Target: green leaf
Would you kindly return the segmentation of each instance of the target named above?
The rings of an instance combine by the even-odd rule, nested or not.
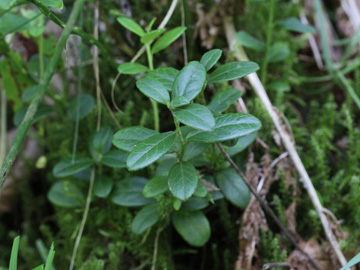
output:
[[[340,269],[341,270],[345,270],[351,267],[360,262],[360,253],[358,254],[348,262],[345,266]]]
[[[186,27],[178,27],[171,30],[166,33],[155,42],[152,48],[152,53],[154,54],[166,48],[177,39],[179,38],[186,29]]]
[[[259,67],[256,63],[248,61],[244,61],[240,62],[233,62],[227,63],[219,67],[212,73],[210,75],[208,82],[212,83],[231,80],[238,79],[257,71]]]
[[[175,228],[185,241],[191,245],[197,247],[201,247],[209,240],[211,233],[210,225],[208,220],[204,214],[200,211],[187,211],[181,210],[174,213],[172,217],[172,221]]]
[[[165,30],[165,28],[160,29],[154,30],[148,33],[145,33],[141,38],[141,42],[144,44],[150,43],[151,42],[161,35]]]
[[[117,182],[114,188],[111,198],[112,202],[118,205],[125,206],[141,206],[149,204],[155,202],[155,200],[146,198],[143,196],[142,192],[146,183],[149,182],[145,178],[139,177],[131,177],[124,180]]]
[[[229,170],[224,170],[216,173],[215,178],[216,178],[216,182],[218,186],[221,190],[227,200],[228,200],[236,206],[241,208],[245,208],[248,204],[250,200],[250,193],[248,188],[241,177],[232,169],[227,169]]]
[[[87,94],[80,94],[74,98],[70,101],[67,113],[67,117],[72,121],[75,122],[77,117],[78,116],[80,120],[84,118],[94,109],[95,105],[95,101],[93,97],[91,95]]]
[[[168,184],[168,180],[166,176],[156,176],[146,183],[146,184],[143,190],[143,194],[146,198],[150,198],[155,197],[165,192],[169,189]]]
[[[6,10],[10,8],[17,0],[4,0],[0,1],[0,9]]]
[[[268,84],[266,87],[268,90],[272,90],[282,92],[287,92],[291,90],[291,88],[288,82],[280,80],[276,80],[278,81],[274,81]]]
[[[156,17],[154,17],[149,23],[147,28],[147,32],[150,32],[154,23],[155,23],[156,19]]]
[[[112,178],[105,176],[101,176],[101,178],[100,179],[96,179],[94,183],[94,191],[95,195],[101,198],[105,198],[109,195],[111,191],[113,186],[113,182]]]
[[[195,211],[200,210],[206,208],[209,204],[209,200],[206,198],[195,197],[191,197],[190,199],[183,203],[181,210],[191,211]]]
[[[205,131],[211,131],[215,126],[215,120],[211,112],[204,106],[197,104],[193,103],[193,104],[186,105],[175,109],[173,113],[177,120],[186,125],[194,128],[197,129]]]
[[[205,53],[201,58],[200,63],[204,65],[206,69],[206,71],[208,71],[217,63],[220,58],[222,54],[222,50],[218,49],[214,49]]]
[[[177,161],[175,155],[171,154],[169,155],[167,154],[158,160],[158,164],[159,163],[156,169],[156,176],[167,176],[169,172],[172,167]]]
[[[17,270],[18,251],[19,250],[20,236],[17,236],[14,240],[13,242],[11,254],[9,266],[9,270]]]
[[[194,166],[186,162],[176,163],[171,169],[168,176],[168,180],[169,188],[172,194],[177,198],[182,200],[186,200],[191,197],[191,196],[195,191],[197,185],[198,179],[197,172]]]
[[[182,203],[182,201],[178,199],[177,199],[173,201],[173,206],[174,210],[178,211],[181,207]]]
[[[140,234],[147,230],[149,228],[153,226],[160,218],[160,214],[158,210],[158,206],[157,202],[152,204],[148,205],[141,209],[136,215],[132,223],[131,230],[136,234]]]
[[[154,162],[169,151],[174,143],[176,138],[176,132],[167,132],[165,133],[158,134],[148,138],[138,144],[134,147],[129,155],[127,162],[127,166],[130,171],[138,170],[147,166]]]
[[[94,161],[92,159],[88,158],[78,158],[74,159],[74,161],[70,158],[68,158],[63,160],[56,164],[53,170],[53,175],[56,177],[63,177],[72,175],[84,170],[92,165],[93,165]]]
[[[170,96],[166,88],[161,83],[154,79],[147,77],[137,80],[136,84],[139,90],[146,96],[153,99],[158,102],[162,104],[167,105],[170,103]]]
[[[192,142],[188,142],[185,148],[183,158],[184,161],[188,161],[201,154],[209,147],[209,144],[204,143]]]
[[[121,25],[130,31],[141,37],[141,35],[142,37],[145,33],[141,26],[131,19],[124,17],[121,17],[117,18],[117,20]]]
[[[206,186],[200,181],[198,181],[195,191],[193,195],[199,197],[205,197],[208,193]]]
[[[51,270],[54,257],[55,256],[54,243],[52,243],[51,246],[50,250],[47,257],[45,268],[45,270]]]
[[[24,103],[25,102],[32,101],[30,100],[34,97],[34,93],[35,94],[38,87],[37,85],[33,86],[32,86],[26,89],[23,93],[21,99]]]
[[[236,38],[241,44],[243,46],[247,48],[252,49],[256,51],[264,51],[265,47],[265,43],[255,38],[248,33],[244,31],[241,31],[236,34]]]
[[[52,203],[58,206],[65,207],[76,207],[81,205],[81,203],[80,202],[84,200],[84,196],[82,192],[73,184],[69,181],[59,181],[52,185],[47,195],[48,200]]]
[[[44,104],[40,104],[37,109],[36,113],[33,120],[33,123],[35,123],[41,119],[47,116],[53,112],[53,108],[51,106]],[[20,126],[24,118],[29,106],[27,106],[20,109],[15,113],[13,121],[14,125],[19,126]]]
[[[57,9],[61,10],[63,7],[63,1],[61,0],[41,0],[41,4],[42,4],[49,7],[55,7]]]
[[[278,42],[271,46],[269,50],[268,59],[269,63],[273,63],[280,62],[284,60],[289,57],[290,53],[290,51],[289,47],[286,43]]]
[[[124,74],[133,74],[144,73],[148,71],[148,68],[145,66],[141,64],[137,63],[123,63],[118,66],[118,72]]]
[[[134,147],[142,141],[148,138],[157,134],[159,133],[156,131],[142,127],[138,126],[134,126],[136,127],[131,127],[123,129],[115,133],[113,137],[113,141],[114,146],[122,150],[130,152]]]
[[[40,265],[32,269],[33,270],[44,270],[44,265],[42,265],[44,264]]]
[[[234,139],[240,137],[245,136],[258,130],[261,128],[261,123],[258,119],[251,115],[242,113],[231,113],[222,115],[215,118],[215,129],[210,132],[193,131],[188,134],[187,139],[193,141],[209,143],[219,142]]]
[[[238,139],[237,143],[233,146],[227,149],[227,154],[228,152],[229,156],[233,156],[241,152],[245,149],[251,144],[254,142],[257,137],[259,133],[255,132],[245,136]]]
[[[236,101],[242,96],[242,92],[240,90],[236,89],[229,89],[222,91],[214,96],[208,106],[211,111],[218,114],[228,109],[230,105],[234,103]]]
[[[169,67],[161,67],[149,72],[146,76],[146,78],[149,78],[154,79],[161,83],[166,89],[170,91],[172,90],[173,84],[176,78],[179,73],[179,71],[173,68]]]
[[[294,17],[290,17],[292,18],[288,18],[280,21],[277,23],[282,26],[287,30],[302,33],[309,33],[314,34],[316,33],[316,29],[313,27],[312,26],[303,24],[300,20]]]
[[[99,131],[97,131],[91,136],[90,140],[90,144],[89,146],[90,152],[94,159],[97,161],[101,160],[102,156],[107,152],[110,150],[112,143],[113,132],[111,128],[106,126],[102,127],[101,127]]]
[[[172,100],[171,105],[173,107],[175,107],[188,104],[201,92],[206,80],[206,71],[203,65],[196,61],[192,61],[183,68],[180,72],[175,81],[173,85],[172,95],[172,99],[182,96],[180,104],[177,99],[176,102]]]
[[[125,152],[115,149],[113,149],[104,154],[101,160],[101,163],[106,166],[114,168],[126,168],[126,161],[128,157],[128,154]]]
[[[22,16],[16,14],[12,12],[7,12],[1,15],[0,18],[0,34],[5,35],[5,34],[9,34],[16,30],[16,32],[21,32],[21,31],[29,29],[31,27],[30,20]],[[0,1],[0,6],[3,5],[2,2],[3,0]],[[9,2],[8,2],[8,3],[12,4]],[[4,0],[7,1],[9,0]]]

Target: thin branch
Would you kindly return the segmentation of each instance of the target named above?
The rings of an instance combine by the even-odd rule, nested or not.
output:
[[[1,101],[1,106],[0,111],[1,109],[0,115],[1,113],[0,134],[0,165],[2,165],[6,155],[7,145],[7,103],[5,89],[1,89],[1,85],[0,83]]]

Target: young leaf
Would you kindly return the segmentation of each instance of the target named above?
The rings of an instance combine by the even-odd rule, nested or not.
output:
[[[123,63],[118,66],[118,72],[124,74],[134,74],[143,73],[148,71],[148,68],[145,66],[141,64],[137,63]]]
[[[165,133],[158,134],[144,140],[134,147],[129,156],[127,162],[127,166],[130,171],[138,170],[143,168],[149,165],[154,162],[169,151],[174,143],[176,138],[176,132],[167,132]]]
[[[212,83],[231,80],[238,79],[250,74],[258,70],[260,68],[259,67],[256,63],[248,61],[244,61],[240,62],[233,62],[227,63],[219,67],[212,73],[210,75],[208,82]]]
[[[177,198],[182,200],[186,200],[191,197],[195,190],[197,185],[198,179],[197,172],[194,166],[186,162],[181,163],[176,163],[171,169],[168,176],[168,180],[169,188],[172,194]]]
[[[180,122],[193,128],[205,131],[211,131],[215,126],[215,120],[211,112],[204,106],[197,104],[193,103],[195,104],[191,104],[187,105],[174,109],[173,113],[174,115]]]
[[[98,161],[102,158],[103,154],[109,151],[111,147],[112,142],[113,132],[111,128],[106,126],[99,128],[101,129],[91,136],[89,148],[91,154],[96,161]]]
[[[258,119],[251,115],[242,113],[230,113],[228,114],[222,115],[215,118],[215,127],[213,131],[209,132],[205,132],[193,131],[188,134],[187,139],[193,141],[209,143],[224,141],[229,140],[247,135],[256,131],[261,128],[261,123]]]
[[[219,49],[214,49],[205,53],[201,58],[200,63],[204,65],[206,69],[206,71],[208,71],[217,63],[220,58],[222,54],[222,51]]]
[[[80,202],[84,200],[84,196],[82,192],[73,184],[69,181],[59,181],[52,185],[47,195],[48,200],[52,203],[58,206],[65,207],[76,207],[81,205]]]
[[[201,92],[206,80],[206,71],[203,65],[196,61],[192,61],[183,68],[180,72],[175,81],[173,85],[172,96],[173,99],[179,97],[183,97],[181,103],[172,101],[171,104],[172,107],[175,107],[188,104]]]
[[[14,239],[13,244],[11,254],[9,266],[9,270],[17,270],[17,268],[18,252],[19,248],[20,236],[18,236]]]
[[[255,38],[246,32],[245,31],[241,31],[236,34],[236,38],[241,44],[243,46],[247,48],[252,49],[256,51],[264,51],[265,47],[265,43]]]
[[[156,17],[152,19],[148,25],[147,30],[147,32],[150,32],[154,23],[155,23],[156,19]]]
[[[176,199],[175,201],[174,199],[173,206],[174,210],[178,211],[181,207],[182,203],[182,201],[178,199]]]
[[[138,126],[133,126],[135,127],[131,127],[120,130],[114,134],[112,144],[113,142],[114,146],[122,150],[130,152],[137,144],[146,139],[159,133],[156,131],[142,127]]]
[[[290,51],[289,47],[286,43],[280,42],[278,42],[271,46],[269,51],[268,58],[269,63],[273,63],[280,62],[284,60],[290,55]]]
[[[140,234],[147,230],[149,228],[153,226],[160,218],[160,214],[158,210],[158,206],[157,202],[152,204],[148,205],[141,209],[136,215],[132,223],[131,230],[136,234]]]
[[[168,189],[168,180],[166,176],[157,176],[147,182],[143,190],[143,194],[146,198],[150,198],[155,197],[167,191]]]
[[[101,198],[105,198],[109,195],[111,191],[113,186],[113,182],[112,178],[106,176],[102,176],[100,179],[96,179],[94,183],[94,191],[95,195]]]
[[[166,89],[170,91],[172,90],[173,84],[176,78],[179,73],[179,71],[173,68],[169,67],[161,67],[149,72],[146,76],[146,78],[149,78],[154,79],[161,83]]]
[[[201,247],[209,240],[211,233],[210,225],[208,220],[204,214],[200,211],[188,211],[180,210],[182,211],[175,212],[172,217],[172,221],[175,228],[185,241],[191,245],[197,247]]]
[[[80,120],[87,116],[94,108],[95,106],[95,101],[93,97],[91,95],[87,94],[79,94],[79,95],[75,97],[70,101],[67,113],[67,117],[72,121],[75,122],[78,116]]]
[[[234,171],[230,169],[218,172],[215,176],[217,185],[219,186],[226,199],[228,200],[236,206],[243,208],[247,206],[250,200],[250,193],[248,188],[241,177]]]
[[[198,183],[194,193],[194,196],[200,197],[204,197],[208,194],[206,186],[200,181],[198,181]]]
[[[228,109],[230,105],[234,103],[236,101],[242,96],[242,92],[240,90],[236,89],[228,89],[226,90],[221,92],[215,95],[211,101],[208,106],[211,111],[217,114],[218,114]]]
[[[165,30],[165,28],[160,29],[154,30],[148,33],[145,33],[141,38],[141,42],[144,44],[150,43],[151,42],[161,35]]]
[[[111,150],[104,154],[101,160],[101,163],[106,166],[114,168],[126,168],[126,161],[128,157],[128,154],[125,152],[115,149],[113,150]]]
[[[53,170],[53,175],[56,177],[63,177],[72,175],[85,169],[90,167],[94,162],[92,159],[88,158],[77,158],[73,160],[71,159],[73,158],[68,158],[63,160],[56,164]]]
[[[54,243],[52,243],[51,246],[50,250],[47,257],[45,268],[45,270],[51,270],[54,257],[55,256]]]
[[[290,17],[292,18],[288,18],[280,21],[277,23],[282,26],[286,29],[290,31],[292,31],[300,33],[309,33],[314,34],[316,33],[316,29],[313,27],[312,26],[303,24],[300,20],[294,17]]]
[[[118,22],[124,27],[130,31],[141,37],[142,36],[146,33],[144,31],[141,27],[141,26],[131,19],[124,17],[120,17],[116,19],[118,20]]]
[[[149,204],[156,201],[153,199],[149,199],[144,197],[142,193],[144,187],[147,182],[146,178],[138,177],[131,177],[124,180],[117,182],[112,193],[111,198],[112,202],[118,205],[125,206],[141,206]]]
[[[166,88],[161,83],[154,79],[147,77],[137,80],[136,84],[139,90],[146,96],[153,99],[158,102],[162,104],[167,105],[170,103],[170,97],[168,92]]]
[[[186,27],[178,27],[171,30],[166,33],[156,41],[152,48],[152,53],[154,54],[166,48],[178,38],[180,37],[182,33],[186,30]]]
[[[258,134],[257,132],[254,132],[238,139],[237,143],[233,146],[227,149],[227,154],[228,152],[229,156],[233,156],[241,152],[245,149],[257,138]]]

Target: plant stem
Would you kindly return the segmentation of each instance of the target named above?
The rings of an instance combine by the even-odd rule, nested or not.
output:
[[[40,80],[42,79],[44,72],[44,58],[43,41],[43,33],[39,35],[38,42],[39,56],[40,76]],[[40,19],[42,25],[44,22],[43,17],[41,15]]]
[[[45,71],[43,76],[37,89],[34,97],[28,108],[23,121],[10,148],[9,152],[0,170],[0,191],[2,188],[5,180],[9,172],[23,142],[27,133],[33,122],[35,114],[45,92],[48,85],[49,84],[61,56],[62,51],[66,44],[68,38],[71,33],[71,30],[74,25],[85,0],[77,0],[75,3],[67,24],[61,36],[57,47],[55,48],[54,55],[51,57],[50,62]]]
[[[266,83],[266,79],[268,62],[268,56],[270,48],[272,42],[273,22],[274,18],[274,14],[275,0],[270,0],[269,5],[269,13],[267,29],[266,36],[266,42],[265,53],[261,69],[261,80],[265,86]]]
[[[2,165],[6,155],[7,143],[7,106],[6,95],[5,90],[0,88],[1,96],[1,118],[0,137],[0,165]]]

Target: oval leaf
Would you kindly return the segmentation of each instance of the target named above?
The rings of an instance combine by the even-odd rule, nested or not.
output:
[[[103,126],[105,127],[101,127],[99,131],[95,132],[95,134],[91,136],[89,148],[91,154],[96,161],[99,161],[103,155],[105,153],[110,150],[112,142],[113,132],[111,128],[109,127]]]
[[[130,31],[141,37],[142,36],[146,33],[144,31],[141,27],[141,26],[131,19],[124,17],[120,17],[116,19],[121,25]]]
[[[129,155],[127,162],[127,166],[130,171],[138,170],[147,166],[154,162],[169,151],[173,145],[175,141],[176,137],[176,132],[167,132],[165,133],[157,134],[143,141],[136,145]]]
[[[147,77],[137,80],[136,84],[139,90],[146,96],[153,99],[158,102],[162,104],[167,105],[170,103],[170,97],[168,92],[166,88],[161,83],[154,79]]]
[[[312,26],[303,24],[300,20],[294,17],[290,17],[292,18],[288,18],[280,21],[277,23],[282,26],[286,29],[290,31],[292,31],[300,33],[309,33],[314,34],[316,33],[316,29],[313,27]]]
[[[90,95],[86,94],[79,94],[78,96],[74,98],[70,101],[67,113],[67,117],[72,121],[76,121],[77,117],[81,119],[85,118],[94,108],[95,106],[95,102],[94,98]]]
[[[209,204],[209,200],[206,198],[194,197],[192,197],[184,203],[181,208],[182,210],[193,211],[200,210],[206,208]]]
[[[236,206],[243,208],[247,206],[250,200],[250,193],[248,188],[241,177],[234,171],[230,169],[218,172],[215,176],[217,185],[221,190],[227,200],[228,200]]]
[[[131,127],[123,129],[119,131],[114,134],[112,143],[118,148],[122,150],[130,152],[137,144],[146,139],[159,133],[154,130],[153,130],[138,126],[134,126],[136,127]]]
[[[263,51],[265,48],[265,43],[255,38],[246,32],[245,31],[241,31],[236,34],[236,38],[240,43],[243,46],[247,48],[252,49],[256,51]]]
[[[194,141],[210,143],[224,141],[233,139],[247,135],[256,131],[261,128],[261,123],[258,119],[251,115],[242,113],[231,113],[222,115],[215,118],[215,127],[213,131],[209,132],[193,131],[188,134],[187,139]]]
[[[79,206],[82,204],[80,202],[84,200],[84,196],[80,190],[73,184],[69,181],[59,181],[52,185],[47,195],[49,201],[58,206],[65,207],[74,207]]]
[[[92,165],[93,165],[94,161],[92,159],[88,158],[76,158],[73,162],[72,158],[68,158],[68,159],[63,160],[57,164],[55,166],[53,170],[53,175],[56,177],[63,177],[72,175],[84,170]]]
[[[273,63],[280,62],[284,60],[289,57],[290,53],[290,51],[289,47],[286,43],[280,42],[278,42],[271,46],[269,50],[268,59],[269,63]]]
[[[146,78],[149,78],[154,79],[161,83],[167,90],[171,91],[173,86],[174,80],[175,82],[176,77],[179,73],[179,71],[173,68],[169,67],[162,67],[160,68],[156,68],[158,69],[149,72],[146,76]]]
[[[158,210],[158,206],[157,202],[146,206],[137,213],[132,223],[132,228],[131,226],[132,231],[136,234],[140,234],[147,230],[149,228],[153,226],[160,218],[160,214]]]
[[[159,36],[165,31],[165,28],[161,28],[163,29],[158,29],[145,34],[141,37],[141,42],[145,44],[149,43],[156,39]]]
[[[166,48],[178,38],[179,38],[182,33],[186,30],[186,27],[178,27],[171,30],[166,33],[156,41],[152,48],[152,53],[154,54]]]
[[[234,103],[236,101],[242,96],[242,92],[240,90],[236,89],[227,89],[215,95],[211,101],[208,106],[211,111],[215,113],[220,113],[228,109],[230,105]]]
[[[208,220],[204,214],[200,211],[187,211],[181,210],[174,213],[172,217],[172,221],[175,228],[185,241],[191,245],[197,247],[201,247],[209,240],[211,233],[210,225]]]
[[[201,92],[206,80],[206,71],[203,65],[196,61],[193,61],[188,64],[181,70],[174,83],[172,93],[172,98],[183,97],[183,101],[181,103],[177,103],[171,102],[171,106],[175,107],[188,104]]]
[[[209,146],[209,144],[204,143],[192,142],[188,142],[186,146],[184,151],[183,160],[186,161],[193,159],[194,157],[198,156],[204,152]]]
[[[114,168],[126,168],[126,161],[128,157],[128,154],[122,151],[114,149],[115,150],[111,150],[104,154],[101,160],[101,163],[106,166]]]
[[[257,138],[258,134],[259,133],[255,132],[245,136],[238,139],[237,143],[233,146],[227,149],[227,154],[228,152],[229,156],[233,156],[241,152],[245,149]]]
[[[95,195],[101,198],[106,198],[110,193],[112,189],[113,185],[113,180],[109,177],[103,176],[99,179],[96,179],[94,185],[94,191]]]
[[[200,63],[204,65],[207,71],[208,71],[217,63],[221,56],[222,55],[222,51],[219,49],[214,49],[209,51],[203,55],[200,61]]]
[[[118,66],[118,72],[124,74],[134,74],[143,73],[148,71],[148,68],[145,66],[141,64],[137,63],[123,63]]]
[[[177,120],[186,125],[192,127],[196,129],[207,131],[211,131],[215,126],[215,120],[211,112],[204,106],[197,104],[193,103],[195,104],[191,104],[183,106],[174,110],[173,113]]]
[[[167,191],[168,189],[168,181],[166,176],[157,176],[147,182],[143,190],[143,194],[146,198],[150,198],[155,197]]]
[[[232,80],[241,78],[258,70],[260,68],[259,67],[256,63],[248,61],[244,61],[242,62],[233,62],[227,63],[219,67],[212,73],[211,74],[208,81],[210,83]]]
[[[176,163],[171,169],[168,176],[168,180],[169,188],[172,194],[177,198],[183,200],[187,200],[194,193],[197,186],[198,179],[197,172],[194,166],[186,162],[181,163]]]

